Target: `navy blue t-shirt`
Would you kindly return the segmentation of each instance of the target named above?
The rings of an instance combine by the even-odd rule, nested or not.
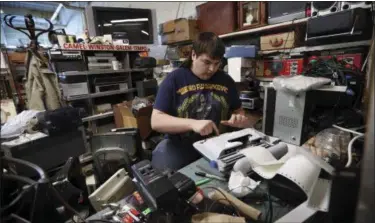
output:
[[[168,75],[163,81],[159,88],[154,106],[154,108],[173,116],[183,118],[187,118],[201,120],[211,120],[215,122],[221,132],[225,131],[225,126],[220,125],[220,120],[228,120],[233,112],[241,107],[241,103],[236,89],[234,80],[227,74],[219,69],[209,80],[203,80],[194,75],[190,69],[186,68],[179,68]],[[192,132],[176,135],[169,135],[168,138],[174,138],[187,139],[190,141],[196,141],[202,139],[199,135]]]

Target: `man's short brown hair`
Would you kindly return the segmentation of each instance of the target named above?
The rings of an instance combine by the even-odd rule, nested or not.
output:
[[[202,54],[206,54],[213,59],[220,60],[223,56],[225,52],[225,46],[222,41],[215,33],[211,32],[203,32],[198,35],[196,40],[194,41],[193,42],[193,49],[197,56],[199,56]]]
[[[210,58],[217,60],[221,60],[223,58],[225,51],[225,46],[221,39],[214,33],[212,32],[203,32],[199,34],[198,33],[197,39],[193,41],[193,45],[192,49],[198,57],[199,56],[203,54],[207,54]],[[189,58],[180,66],[182,67],[191,68],[192,62],[192,53],[190,53]]]

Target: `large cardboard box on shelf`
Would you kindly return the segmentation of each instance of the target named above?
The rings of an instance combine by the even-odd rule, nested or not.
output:
[[[189,41],[194,40],[199,31],[198,32],[197,20],[193,20],[185,19],[182,18],[180,19],[173,20],[163,23],[162,30],[162,44],[168,44],[186,41]]]
[[[115,123],[116,128],[138,128],[140,135],[142,139],[146,139],[150,135],[152,131],[151,124],[151,117],[153,106],[151,105],[145,107],[138,110],[135,116],[132,111],[132,101],[123,101],[122,103],[114,104],[113,108]],[[146,98],[152,99],[155,96],[151,96]]]

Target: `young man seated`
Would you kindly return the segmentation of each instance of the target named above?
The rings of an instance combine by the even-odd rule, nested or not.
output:
[[[248,119],[245,117],[233,79],[227,74],[219,69],[221,61],[225,52],[225,47],[222,41],[213,33],[209,32],[205,32],[200,34],[194,42],[191,57],[187,59],[181,67],[168,75],[159,87],[151,119],[151,125],[153,129],[159,132],[167,134],[166,138],[158,144],[153,152],[152,159],[152,165],[161,170],[169,169],[173,170],[177,170],[200,158],[200,154],[195,150],[192,144],[197,141],[215,135],[225,132],[228,126],[232,127],[243,128],[249,126]]]

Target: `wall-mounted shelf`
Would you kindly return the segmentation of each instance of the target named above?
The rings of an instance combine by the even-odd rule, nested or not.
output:
[[[132,68],[134,69],[129,69],[111,70],[94,70],[80,71],[76,71],[62,72],[61,75],[68,76],[86,75],[104,74],[114,74],[130,72],[142,72],[147,70],[149,68]]]
[[[97,114],[90,116],[82,118],[82,121],[85,122],[97,120],[113,116],[114,115],[113,111],[108,111],[110,112],[100,113],[102,114]]]
[[[109,91],[101,92],[88,94],[74,97],[69,97],[65,99],[68,101],[73,101],[87,99],[101,97],[114,95],[128,93],[137,91],[136,90],[136,88],[132,88],[130,89],[121,90]]]
[[[331,50],[347,48],[363,46],[370,46],[371,42],[371,40],[366,40],[364,41],[359,41],[343,43],[314,46],[308,46],[298,47],[291,49],[272,50],[264,51],[258,51],[259,56],[260,55],[264,55],[276,53],[282,53],[299,54],[305,52],[311,52],[316,51]]]
[[[306,23],[309,18],[301,18],[303,19],[299,19],[292,21],[285,22],[277,24],[262,26],[263,27],[256,28],[240,31],[219,35],[219,37],[223,39],[227,38],[234,37],[247,34],[251,34],[259,32],[268,31],[274,29],[282,28],[284,27],[302,23]]]

